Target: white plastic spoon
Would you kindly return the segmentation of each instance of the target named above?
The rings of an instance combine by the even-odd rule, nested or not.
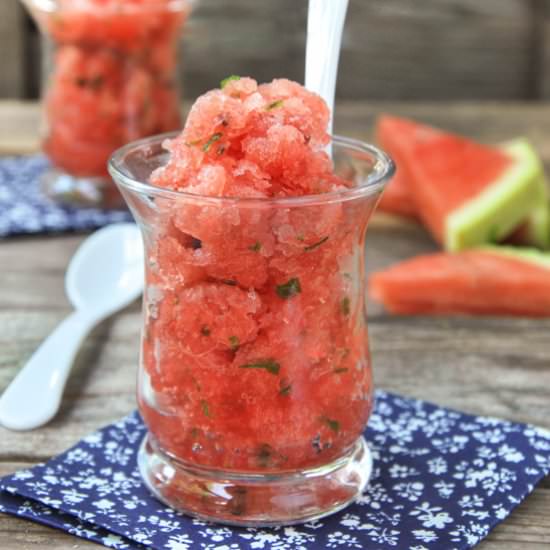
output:
[[[75,309],[42,344],[15,378],[0,398],[0,424],[12,430],[30,430],[43,425],[53,418],[59,409],[64,388],[76,354],[83,340],[94,326],[117,311],[125,307],[138,298],[143,288],[143,248],[139,228],[130,222],[108,226],[96,232],[84,241],[72,259],[66,275],[66,292]]]
[[[325,100],[330,110],[331,116],[328,131],[332,135],[336,84],[343,31],[348,5],[348,0],[309,0],[306,58],[305,87],[321,96]]]

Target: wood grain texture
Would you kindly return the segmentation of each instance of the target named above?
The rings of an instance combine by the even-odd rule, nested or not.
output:
[[[23,97],[25,92],[25,65],[26,61],[25,56],[24,42],[27,29],[23,15],[23,11],[18,0],[3,0],[0,4],[0,52],[2,59],[2,67],[0,79],[0,97]]]
[[[343,47],[338,92],[341,99],[529,99],[537,97],[547,88],[548,66],[540,62],[544,54],[550,30],[540,24],[545,0],[405,0],[351,0]],[[283,76],[303,81],[307,9],[307,0],[200,0],[189,22],[183,41],[185,96],[191,98],[213,87],[227,74],[251,75],[262,81]],[[7,61],[10,68],[4,86],[0,85],[0,97],[21,97],[23,72],[30,73],[25,85],[26,98],[37,91],[39,82],[36,32],[23,20],[13,21],[13,12],[18,8],[16,0],[3,0],[0,4],[0,51],[11,51]],[[24,56],[20,48],[22,36],[30,56]]]
[[[421,398],[475,414],[491,415],[550,427],[550,320],[478,318],[408,318],[387,316],[377,304],[369,304],[371,336],[376,385],[388,390]],[[86,434],[126,414],[135,407],[134,390],[140,320],[139,304],[135,304],[95,330],[83,347],[69,381],[61,412],[51,424],[30,434],[14,433],[0,428],[0,475],[34,464],[66,449]],[[39,343],[70,309],[63,290],[63,271],[83,236],[10,238],[0,243],[0,392],[5,387]],[[520,134],[528,135],[540,150],[545,161],[550,164],[550,117],[546,106],[495,103],[483,104],[450,103],[438,104],[359,103],[347,102],[338,107],[337,125],[341,133],[370,137],[375,116],[382,110],[405,114],[454,129],[490,142],[498,142]],[[550,546],[550,478],[546,478],[527,500],[478,547],[483,550],[543,550]],[[386,216],[375,216],[367,244],[368,270],[375,270],[418,253],[434,250],[435,246],[421,227]],[[96,546],[41,526],[0,515],[0,549],[10,550],[49,547],[63,549]],[[0,144],[10,144],[10,133],[19,127],[19,138],[24,150],[29,151],[36,147],[36,138],[32,131],[38,113],[35,106],[0,102]],[[16,122],[26,120],[26,133]]]

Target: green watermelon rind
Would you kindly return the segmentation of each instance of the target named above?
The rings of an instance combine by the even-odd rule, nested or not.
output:
[[[472,199],[448,216],[445,227],[445,248],[452,253],[503,239],[508,235],[542,204],[547,204],[548,192],[544,185],[544,171],[540,160],[527,140],[521,138],[505,146],[506,151],[516,160],[499,179],[489,186],[477,197]]]
[[[533,211],[526,220],[526,242],[543,250],[547,250],[550,249],[550,204],[542,204]],[[546,187],[546,183],[544,180],[544,184]]]
[[[544,250],[550,249],[550,188],[541,164],[541,177],[539,184],[541,187],[541,194],[545,197],[529,215],[523,223],[526,225],[525,230],[526,245],[531,245]],[[515,146],[519,155],[524,155],[528,158],[536,153],[525,138],[520,138],[504,144],[500,147],[505,151],[513,150]]]
[[[510,246],[488,245],[486,246],[478,247],[477,250],[489,252],[493,254],[499,255],[534,264],[540,267],[550,270],[550,253],[541,251],[541,250],[535,248]]]

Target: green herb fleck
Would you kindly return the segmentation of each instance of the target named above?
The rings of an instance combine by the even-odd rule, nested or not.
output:
[[[349,369],[347,368],[343,368],[344,367],[340,368],[336,368],[332,371],[336,374],[340,374],[343,373],[348,372]]]
[[[193,147],[198,145],[201,143],[202,139],[198,139],[190,142],[186,142],[185,145],[189,147]]]
[[[77,86],[84,88],[87,87],[94,90],[98,90],[103,85],[104,81],[103,76],[99,75],[92,78],[78,77],[75,82],[76,82]]]
[[[250,246],[249,245],[249,250],[250,250],[254,252],[258,252],[261,250],[262,246],[260,242],[258,240],[257,242]]]
[[[343,314],[343,315],[348,316],[350,313],[350,299],[347,295],[341,300],[340,307]]]
[[[230,279],[225,279],[221,281],[224,284],[231,286],[237,286],[237,281]]]
[[[311,245],[305,247],[304,250],[304,251],[308,252],[313,250],[317,248],[329,240],[329,236],[327,236],[325,237],[319,241]]]
[[[263,369],[272,374],[278,375],[280,370],[280,364],[275,361],[276,360],[270,359],[263,359],[253,363],[245,364],[240,366],[239,368],[248,369]]]
[[[231,350],[234,351],[238,350],[240,343],[239,338],[236,336],[230,336],[229,338],[229,342]]]
[[[237,81],[241,79],[241,77],[236,75],[231,75],[221,81],[220,86],[221,89],[224,89],[229,83],[233,81]]]
[[[276,289],[278,296],[284,299],[288,299],[297,294],[301,293],[301,286],[300,282],[298,278],[291,278],[288,282],[277,286]]]
[[[273,453],[273,449],[269,444],[265,444],[265,443],[260,445],[257,455],[258,461],[259,466],[264,467],[269,467]]]
[[[282,100],[278,100],[269,104],[266,108],[267,111],[270,111],[281,107],[284,105],[284,101]]]
[[[201,334],[204,336],[210,336],[211,332],[211,330],[207,325],[203,325],[201,328]]]
[[[203,413],[206,417],[211,417],[211,414],[208,402],[204,399],[200,401],[200,405]]]
[[[292,388],[292,384],[286,380],[282,380],[280,384],[280,389],[279,394],[282,396],[288,396],[291,392]]]
[[[207,142],[202,148],[203,152],[208,152],[213,144],[221,139],[223,135],[222,133],[214,133]]]
[[[303,234],[298,234],[296,237],[297,240],[301,242],[302,242],[306,239],[305,238]]]
[[[323,415],[320,419],[324,424],[330,428],[333,432],[338,433],[340,429],[340,423],[336,420],[331,419]]]
[[[191,431],[191,437],[195,439],[202,435],[202,431],[200,428],[194,427]]]

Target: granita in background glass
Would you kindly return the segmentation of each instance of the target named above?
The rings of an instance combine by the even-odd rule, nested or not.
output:
[[[278,525],[305,521],[337,511],[355,499],[365,487],[371,472],[371,456],[362,435],[372,407],[372,382],[365,309],[365,238],[367,225],[383,187],[393,173],[393,164],[381,151],[369,145],[345,138],[333,138],[334,165],[326,154],[328,110],[320,98],[284,79],[259,87],[250,79],[237,79],[200,98],[191,111],[183,133],[171,140],[161,136],[128,145],[113,156],[110,169],[143,232],[147,258],[141,360],[138,389],[139,408],[149,430],[138,456],[143,479],[155,495],[170,506],[199,517],[239,525]]]
[[[43,149],[54,167],[45,176],[43,182],[48,195],[63,202],[112,207],[123,203],[107,172],[107,160],[114,150],[134,139],[177,129],[181,126],[178,81],[178,54],[179,38],[190,9],[192,0],[23,0],[44,34]]]

